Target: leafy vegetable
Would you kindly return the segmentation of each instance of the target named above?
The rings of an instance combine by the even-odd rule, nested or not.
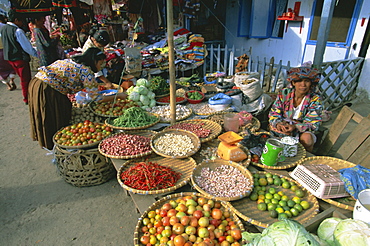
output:
[[[310,246],[321,246],[310,233],[306,231],[306,229],[299,223],[292,220],[284,219],[274,223],[267,228],[262,232],[261,237],[255,236],[252,241],[247,244],[249,246]]]
[[[146,95],[148,92],[149,91],[148,88],[147,88],[144,86],[139,86],[138,88],[138,92],[142,95]]]
[[[366,246],[370,245],[370,230],[369,225],[362,221],[354,219],[345,219],[341,221],[340,221],[335,228],[334,233],[334,240],[336,244],[336,245],[345,246],[354,246],[352,245],[361,246]]]
[[[150,82],[147,80],[143,78],[141,78],[137,80],[136,85],[137,86],[143,86],[148,87],[150,86]]]
[[[331,246],[335,245],[334,238],[333,234],[336,227],[339,222],[343,220],[342,219],[334,217],[330,218],[328,218],[322,221],[319,226],[317,232],[318,237],[323,240],[324,240]]]
[[[155,93],[151,91],[150,90],[147,94],[147,97],[151,99],[154,99],[155,97]]]
[[[149,107],[154,107],[156,104],[156,100],[154,99],[150,99]]]
[[[133,92],[129,95],[129,99],[135,101],[139,101],[140,99],[140,94],[137,92]]]
[[[140,101],[144,106],[148,106],[150,103],[150,99],[144,95],[140,95]]]
[[[126,91],[126,92],[129,96],[133,91],[135,87],[136,86],[133,86],[129,87]]]

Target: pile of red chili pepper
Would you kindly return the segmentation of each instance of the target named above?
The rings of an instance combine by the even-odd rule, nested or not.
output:
[[[158,97],[157,102],[166,103],[170,103],[170,96],[166,96],[164,97],[159,98]],[[177,95],[176,100],[176,102],[181,102],[185,100],[185,98],[183,97],[178,97]]]
[[[121,173],[121,180],[125,185],[135,189],[142,190],[154,190],[165,189],[171,187],[173,187],[180,178],[181,174],[173,170],[169,167],[167,167],[151,162],[138,162],[125,171]]]

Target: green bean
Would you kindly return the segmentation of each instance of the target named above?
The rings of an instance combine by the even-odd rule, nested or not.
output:
[[[124,114],[113,120],[113,125],[119,127],[136,127],[145,126],[154,123],[157,119],[157,117],[150,114],[143,109],[139,107],[132,107],[125,110]]]

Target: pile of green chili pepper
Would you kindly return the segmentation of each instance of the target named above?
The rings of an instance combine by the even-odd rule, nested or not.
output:
[[[149,125],[156,122],[159,118],[154,115],[150,114],[146,111],[143,109],[139,107],[132,107],[127,109],[126,109],[124,113],[120,116],[117,118],[113,120],[113,125],[119,127],[137,127]]]
[[[171,187],[173,187],[180,178],[181,174],[171,169],[173,168],[163,166],[156,163],[150,162],[138,162],[125,171],[121,173],[121,179],[124,184],[135,189],[144,190],[154,190],[165,189]]]

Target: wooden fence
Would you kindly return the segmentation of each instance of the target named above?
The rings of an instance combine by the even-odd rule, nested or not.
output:
[[[237,57],[243,54],[247,54],[250,58],[248,65],[248,72],[258,72],[261,85],[267,93],[275,93],[279,82],[286,85],[287,71],[291,68],[289,60],[285,65],[281,59],[277,63],[273,57],[268,60],[265,58],[261,59],[257,56],[255,60],[251,60],[252,48],[247,48],[243,47],[239,48],[225,46],[209,44],[207,47],[208,54],[205,59],[203,70],[204,74],[215,72],[224,72],[228,75],[234,74]],[[321,69],[323,77],[318,86],[323,99],[324,108],[329,110],[340,107],[352,99],[358,84],[358,78],[360,74],[363,61],[363,58],[350,59],[328,62],[323,63]]]

